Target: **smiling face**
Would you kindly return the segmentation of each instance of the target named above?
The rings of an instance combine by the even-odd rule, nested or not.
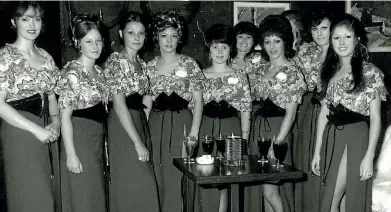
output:
[[[158,41],[161,53],[162,52],[171,53],[176,51],[180,37],[178,31],[170,27],[168,28],[167,28],[163,31],[158,33]]]
[[[143,47],[146,35],[145,30],[143,23],[133,21],[128,23],[125,27],[123,31],[120,31],[120,34],[122,34],[125,46],[130,49],[137,52],[139,50]]]
[[[103,45],[103,41],[101,35],[97,29],[91,29],[80,41],[80,50],[83,56],[88,58],[92,60],[94,60],[98,59],[102,51]]]
[[[322,46],[327,45],[329,44],[330,32],[330,27],[331,23],[329,19],[323,19],[323,21],[317,26],[312,27],[311,30],[311,34],[313,39],[316,43],[317,45]]]
[[[221,64],[226,63],[229,58],[230,52],[230,47],[228,44],[222,43],[212,43],[210,47],[210,54],[211,58],[214,63]]]
[[[240,52],[248,53],[251,49],[254,44],[254,40],[252,36],[247,34],[238,34],[236,37],[237,42],[236,43],[236,47],[239,53]]]
[[[349,28],[344,25],[340,26],[337,26],[334,30],[331,36],[332,36],[332,43],[334,51],[341,57],[350,57],[354,54],[355,47],[357,44],[357,39],[354,32]]]
[[[37,8],[29,7],[22,16],[15,19],[16,20],[12,19],[11,20],[12,25],[16,27],[16,29],[18,37],[21,37],[28,40],[35,40],[39,35],[41,31],[42,27],[42,20],[40,12]]]
[[[285,46],[284,42],[280,37],[273,35],[269,36],[267,36],[264,38],[263,47],[268,55],[270,59],[270,60],[277,59],[284,55],[285,51]]]

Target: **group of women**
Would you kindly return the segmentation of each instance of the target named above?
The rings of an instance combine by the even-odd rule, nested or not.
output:
[[[158,12],[150,26],[154,44],[160,50],[158,55],[146,64],[139,55],[146,41],[147,26],[138,12],[130,12],[120,20],[119,34],[124,47],[122,51],[111,54],[102,68],[95,64],[103,49],[101,25],[96,17],[88,14],[74,16],[70,28],[73,46],[80,57],[67,63],[60,72],[48,53],[34,44],[41,31],[43,11],[36,2],[19,2],[15,8],[11,22],[17,34],[15,42],[0,49],[0,116],[4,121],[0,129],[5,161],[8,212],[38,211],[47,212],[54,211],[54,202],[50,182],[50,163],[46,144],[57,140],[61,134],[61,203],[63,212],[114,211],[181,211],[183,207],[183,176],[172,166],[172,158],[187,156],[182,142],[185,125],[189,130],[188,136],[195,138],[205,134],[216,137],[233,133],[248,140],[249,154],[257,154],[256,141],[261,137],[274,138],[274,143],[287,142],[289,147],[285,162],[308,173],[308,179],[302,182],[267,182],[263,184],[246,186],[244,192],[244,211],[288,212],[313,211],[325,212],[348,211],[367,212],[371,210],[371,182],[375,149],[380,131],[380,101],[385,100],[386,92],[381,71],[368,61],[365,30],[360,21],[348,14],[334,16],[325,12],[314,13],[308,28],[294,26],[296,22],[289,19],[293,14],[267,16],[258,27],[248,22],[241,22],[233,27],[217,24],[209,27],[204,37],[211,65],[202,71],[195,60],[176,51],[183,40],[184,24],[174,11]],[[215,211],[226,212],[228,204],[227,188],[223,186],[216,188],[197,188],[194,195],[196,211]],[[102,156],[105,128],[107,122],[107,136],[110,161],[110,181],[109,192],[105,193]],[[299,42],[298,29],[307,30],[314,40],[309,43]],[[262,49],[260,53],[254,49],[258,43]],[[49,118],[51,123],[44,126],[44,120]]]

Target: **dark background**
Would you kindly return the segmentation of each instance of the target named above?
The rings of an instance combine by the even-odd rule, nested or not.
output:
[[[112,50],[117,51],[121,49],[118,36],[118,27],[113,24],[115,19],[123,7],[127,5],[129,11],[135,11],[142,12],[141,6],[148,6],[153,14],[154,13],[165,10],[177,9],[179,12],[194,11],[194,13],[187,13],[189,18],[188,25],[188,34],[186,37],[188,41],[183,47],[182,53],[190,56],[197,60],[201,67],[205,68],[208,64],[208,57],[204,50],[204,43],[202,34],[197,27],[197,22],[200,29],[204,31],[211,25],[217,23],[232,25],[233,21],[233,1],[218,1],[182,2],[160,2],[156,1],[146,2],[133,1],[129,2],[111,1],[85,1],[77,1],[71,2],[77,13],[91,12],[97,14],[101,10],[104,22],[110,27],[110,41],[114,41]],[[68,37],[69,19],[67,9],[68,1],[58,2],[41,2],[45,12],[43,18],[45,29],[41,34],[37,41],[38,46],[48,51],[53,57],[56,63],[61,68],[68,61],[77,57],[77,53],[70,47],[69,36]],[[320,8],[330,8],[337,12],[345,12],[345,1],[293,1],[291,4],[291,9],[308,13]],[[0,2],[0,46],[13,41],[15,38],[15,34],[10,27],[10,2]],[[371,53],[371,61],[379,67],[385,73],[385,83],[390,82],[389,78],[391,71],[391,53]],[[5,211],[4,183],[3,180],[1,157],[0,159],[0,211]],[[383,126],[388,126],[390,118],[390,109],[387,103],[383,103],[382,108],[382,114]],[[142,55],[147,61],[153,57],[154,52],[147,52]]]

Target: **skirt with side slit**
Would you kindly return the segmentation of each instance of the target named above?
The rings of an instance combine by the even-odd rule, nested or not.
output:
[[[371,212],[372,190],[372,179],[364,181],[360,181],[360,165],[365,155],[368,148],[369,130],[366,122],[359,122],[336,127],[331,124],[326,125],[323,135],[323,139],[320,163],[322,182],[324,184],[321,190],[320,203],[320,212],[329,212],[331,207],[332,202],[337,180],[338,172],[341,160],[345,147],[347,148],[347,159],[346,182],[346,212]]]

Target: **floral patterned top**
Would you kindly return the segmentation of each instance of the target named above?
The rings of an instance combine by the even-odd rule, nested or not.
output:
[[[314,42],[312,42],[300,49],[300,50],[295,58],[298,66],[300,67],[303,74],[305,78],[305,81],[308,87],[307,86],[308,91],[313,91],[318,83],[320,71],[322,63],[317,61],[318,56],[321,51],[320,47]]]
[[[363,70],[364,79],[364,83],[363,90],[360,92],[347,93],[353,86],[352,82],[353,78],[351,71],[346,75],[340,79],[329,83],[326,94],[326,96],[322,101],[328,105],[332,104],[336,107],[339,103],[344,106],[348,109],[366,116],[370,116],[370,104],[378,95],[382,101],[386,101],[387,92],[383,82],[384,75],[376,66],[370,63],[364,63]],[[321,88],[321,83],[319,82],[317,87]]]
[[[229,65],[234,69],[244,73],[249,73],[253,71],[253,69],[257,69],[259,68],[261,64],[263,64],[267,62],[264,58],[263,59],[261,55],[259,52],[255,52],[249,59],[249,61],[244,69],[239,68],[235,61],[232,58],[230,61]]]
[[[126,96],[136,93],[143,95],[148,91],[149,87],[149,82],[148,77],[146,71],[146,63],[141,59],[137,56],[137,58],[141,66],[142,70],[140,71],[136,71],[135,68],[125,55],[121,53],[115,52],[109,57],[105,63],[105,67],[104,74],[106,78],[108,86],[110,90],[110,99],[112,99],[112,95],[115,94],[122,93]]]
[[[192,92],[197,91],[203,90],[203,81],[204,77],[198,65],[195,60],[185,55],[180,55],[180,59],[179,59],[173,72],[169,74],[163,75],[158,74],[156,69],[157,61],[157,56],[147,64],[147,73],[149,77],[150,81],[150,92],[153,99],[159,96],[163,92],[170,96],[174,92],[182,98],[190,102],[188,106],[190,108],[194,107],[194,102]]]
[[[259,69],[249,74],[250,85],[252,88],[252,96],[253,100],[261,99],[265,100],[268,98],[275,104],[280,107],[284,109],[286,108],[286,104],[291,103],[301,103],[302,96],[305,92],[307,87],[304,81],[304,77],[298,69],[297,65],[293,62],[289,62],[280,67],[276,74],[267,80],[267,82],[263,81],[262,79],[265,74],[266,70],[270,67],[270,61],[267,64],[261,65]]]
[[[252,101],[250,91],[249,83],[246,75],[242,73],[237,72],[227,76],[214,78],[208,78],[204,79],[204,90],[203,95],[204,103],[206,104],[212,101],[220,102],[220,101],[224,100],[239,111],[243,112],[244,111],[251,111],[251,106],[252,108],[251,101]]]
[[[40,69],[32,68],[28,62],[17,47],[12,44],[6,44],[4,48],[0,52],[0,91],[7,91],[7,95],[6,102],[18,100],[32,96],[38,93],[43,94],[45,91],[48,95],[52,93],[56,84],[59,73],[59,70],[55,64],[53,58],[44,50],[35,46],[35,47],[40,55],[44,66]]]
[[[99,76],[103,82],[103,83],[90,76],[86,68],[77,60],[74,60],[67,63],[64,67],[57,86],[55,91],[59,96],[59,108],[68,108],[74,110],[78,110],[88,108],[93,106],[97,104],[102,101],[107,104],[108,98],[108,88],[105,82],[103,71],[97,64],[94,67]]]

